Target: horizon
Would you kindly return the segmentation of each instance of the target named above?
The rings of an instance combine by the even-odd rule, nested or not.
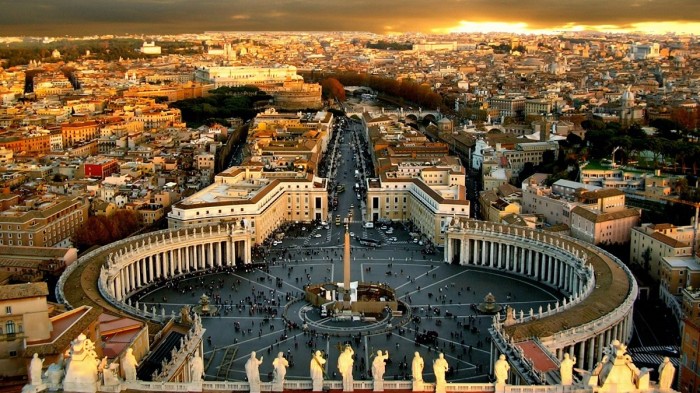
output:
[[[273,4],[244,0],[233,3],[217,0],[204,0],[194,3],[183,0],[142,0],[135,2],[128,0],[68,0],[60,3],[50,0],[38,0],[31,2],[14,2],[0,0],[0,37],[21,37],[115,35],[165,35],[194,34],[198,31],[247,31],[328,32],[355,31],[369,32],[377,35],[415,33],[431,34],[470,33],[552,34],[571,32],[634,33],[661,35],[669,33],[700,35],[700,2],[696,0],[623,0],[612,2],[605,0],[571,0],[563,3],[556,0],[502,0],[498,2],[487,0],[446,0],[437,4],[432,4],[411,0],[371,3],[367,0],[350,0],[346,2],[329,4],[316,0],[280,0]]]

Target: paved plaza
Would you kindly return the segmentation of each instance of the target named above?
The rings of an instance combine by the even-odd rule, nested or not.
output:
[[[342,280],[342,247],[289,248],[283,258],[270,254],[277,260],[266,269],[203,274],[180,281],[168,288],[162,288],[143,296],[142,303],[164,305],[167,313],[178,312],[183,305],[196,305],[202,293],[207,293],[220,309],[219,316],[202,318],[207,338],[204,343],[207,379],[245,380],[244,364],[252,350],[265,357],[260,373],[271,381],[272,361],[278,352],[284,352],[293,364],[286,376],[291,379],[309,377],[309,362],[312,351],[320,349],[329,355],[327,370],[329,378],[335,378],[339,345],[349,342],[356,351],[355,379],[369,378],[367,372],[372,361],[371,355],[380,349],[389,351],[391,363],[387,365],[386,378],[410,379],[410,364],[414,351],[419,351],[426,361],[425,379],[432,381],[431,363],[439,351],[444,352],[452,370],[448,377],[450,381],[479,382],[488,381],[490,359],[488,333],[491,317],[479,314],[472,308],[491,292],[499,303],[506,303],[518,310],[538,309],[561,299],[555,291],[524,279],[488,270],[449,265],[440,261],[441,255],[422,256],[418,245],[404,244],[375,249],[353,248],[352,280],[383,282],[395,288],[398,297],[413,309],[413,317],[405,326],[392,326],[387,332],[375,333],[370,323],[357,321],[344,326],[326,325],[322,332],[301,328],[309,321],[328,323],[331,318],[321,318],[319,310],[303,301],[290,302],[286,314],[289,324],[281,318],[290,300],[302,297],[304,284]],[[433,344],[416,344],[416,335],[429,331],[438,332],[438,340]]]

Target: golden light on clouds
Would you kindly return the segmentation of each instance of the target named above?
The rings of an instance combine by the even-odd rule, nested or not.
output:
[[[539,28],[531,27],[527,22],[506,22],[484,21],[460,21],[458,25],[450,27],[432,29],[432,32],[437,34],[458,33],[493,33],[497,32],[519,34],[554,34],[567,31],[579,32],[582,31],[593,31],[615,33],[621,33],[640,32],[648,34],[664,34],[668,33],[685,34],[693,34],[700,35],[700,23],[696,22],[675,22],[671,21],[663,22],[644,22],[632,23],[624,25],[605,24],[599,25],[592,25],[578,24],[574,22],[569,23],[559,26],[553,26],[546,28],[537,27]]]

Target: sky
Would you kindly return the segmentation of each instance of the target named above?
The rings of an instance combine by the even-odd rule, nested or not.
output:
[[[231,31],[368,31],[381,34],[407,32],[444,33],[463,31],[498,31],[532,33],[568,30],[591,30],[621,32],[636,31],[651,33],[675,32],[700,34],[700,0],[422,0],[117,0],[0,0],[0,36],[45,36],[140,33],[158,34],[195,33],[214,30]]]

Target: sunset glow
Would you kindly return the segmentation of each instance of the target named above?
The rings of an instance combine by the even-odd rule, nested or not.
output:
[[[573,22],[558,26],[554,26],[547,28],[536,28],[525,22],[468,21],[461,20],[458,25],[451,27],[434,29],[430,32],[438,34],[459,33],[489,33],[498,32],[516,34],[554,34],[567,31],[572,31],[576,32],[585,31],[592,31],[614,33],[619,33],[642,32],[648,34],[665,34],[669,33],[684,34],[693,34],[700,35],[700,23],[696,22],[641,22],[624,25],[607,24],[599,25],[592,25],[578,24]]]

